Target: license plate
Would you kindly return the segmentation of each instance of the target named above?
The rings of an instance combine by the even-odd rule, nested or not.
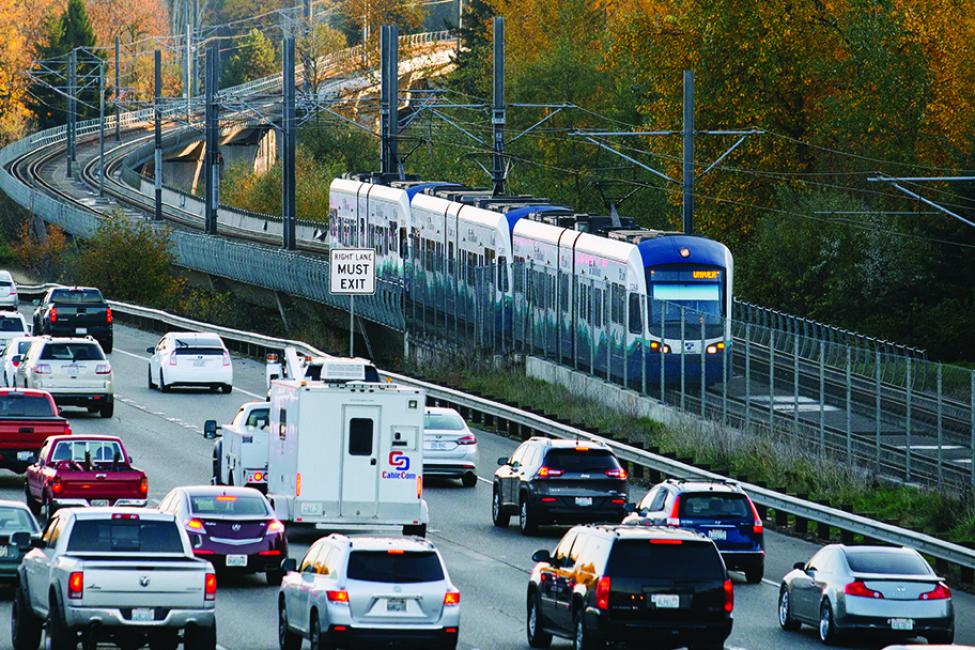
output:
[[[722,541],[727,539],[727,532],[722,529],[712,529],[707,531],[708,537],[713,540],[722,540]]]
[[[88,332],[87,328],[76,328],[76,333],[79,334],[87,334]]]
[[[386,604],[386,612],[406,612],[406,603],[405,599],[387,599]]]
[[[897,618],[890,619],[891,629],[897,631],[909,631],[914,629],[914,623],[913,619]]]
[[[655,607],[661,609],[672,609],[679,608],[680,603],[680,599],[679,595],[657,594],[653,594],[651,597],[651,604]]]
[[[5,545],[0,545],[0,558],[4,558],[8,557],[8,547]]]
[[[133,608],[132,613],[132,620],[141,622],[152,621],[155,619],[155,612],[153,608]]]
[[[196,359],[198,360],[194,360],[193,365],[195,367],[203,367],[206,365],[206,361],[202,359]]]
[[[575,504],[578,506],[592,506],[592,497],[575,497]]]
[[[25,460],[32,460],[34,456],[33,452],[27,451],[18,451],[17,454],[17,459],[22,461]]]
[[[247,566],[247,555],[227,555],[226,560],[226,566],[231,567],[243,567]]]
[[[108,499],[95,499],[91,500],[92,507],[98,507],[109,506],[110,503]]]
[[[434,451],[442,451],[448,449],[448,443],[442,442],[433,442],[429,444],[428,449]]]

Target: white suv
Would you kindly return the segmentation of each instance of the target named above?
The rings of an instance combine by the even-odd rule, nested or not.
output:
[[[98,413],[105,418],[112,417],[114,404],[112,367],[98,342],[91,337],[75,338],[56,338],[45,336],[37,338],[19,364],[15,381],[18,387],[41,389],[50,392],[59,406],[67,405],[86,407],[90,413]]]
[[[279,642],[281,650],[299,650],[303,638],[309,638],[312,648],[356,646],[372,647],[395,642],[413,647],[455,649],[458,641],[460,617],[460,594],[451,581],[440,553],[430,541],[415,537],[384,538],[333,534],[314,542],[299,565],[292,559],[285,560],[281,567],[288,572],[279,591]]]

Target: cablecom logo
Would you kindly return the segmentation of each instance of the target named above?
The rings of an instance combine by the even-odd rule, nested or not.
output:
[[[383,471],[381,475],[383,479],[416,479],[416,474],[408,471],[411,465],[410,458],[400,451],[390,451],[388,458],[388,464],[395,471]]]

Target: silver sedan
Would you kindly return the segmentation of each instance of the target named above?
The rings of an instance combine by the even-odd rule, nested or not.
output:
[[[458,412],[449,408],[427,407],[425,411],[423,468],[425,476],[460,478],[464,487],[475,487],[477,483],[477,467],[479,456],[477,439]]]
[[[919,553],[911,549],[894,547],[829,545],[817,552],[808,562],[798,564],[783,578],[780,589],[778,612],[779,623],[784,629],[795,631],[805,624],[816,627],[823,643],[832,644],[844,635],[855,632],[866,632],[902,638],[924,637],[929,643],[950,644],[954,636],[954,617],[950,589]]]

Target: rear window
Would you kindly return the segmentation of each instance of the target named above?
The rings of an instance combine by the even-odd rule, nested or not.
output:
[[[102,303],[104,302],[103,296],[98,289],[84,289],[82,290],[55,290],[51,296],[50,302],[62,304],[79,304]]]
[[[13,282],[9,280],[4,279],[0,279],[0,287],[9,287],[13,286]]]
[[[683,541],[679,544],[652,544],[647,538],[638,540],[620,540],[614,545],[609,557],[607,568],[607,575],[643,579],[681,579],[723,579],[725,571],[721,558],[713,544],[708,543]]]
[[[46,360],[77,361],[92,361],[105,359],[103,352],[97,344],[89,343],[49,343],[44,346],[39,359]]]
[[[750,504],[745,496],[741,494],[721,493],[707,493],[705,494],[684,494],[680,496],[680,508],[679,513],[680,517],[692,519],[749,519],[753,517]]]
[[[113,520],[79,520],[75,522],[68,545],[68,552],[88,552],[103,553],[126,552],[165,553],[177,553],[182,554],[184,550],[176,522],[111,519]]]
[[[442,580],[444,576],[442,566],[436,553],[428,551],[391,554],[385,551],[355,551],[350,554],[347,575],[349,579],[372,582],[409,583],[432,582]]]
[[[42,396],[15,394],[0,395],[0,417],[36,418],[53,417],[55,414],[48,399]]]
[[[20,531],[25,531],[35,534],[40,532],[35,522],[28,511],[20,508],[5,506],[0,506],[0,534],[4,534],[8,535]]]
[[[203,516],[262,516],[270,514],[263,498],[254,496],[218,495],[207,495],[205,496],[190,496],[192,514]]]
[[[910,574],[931,575],[932,571],[929,566],[923,559],[916,555],[897,550],[854,550],[848,549],[846,552],[847,560],[851,570],[855,573],[890,574]]]
[[[550,449],[545,457],[544,465],[550,468],[560,469],[568,473],[597,473],[620,468],[620,464],[614,455],[606,450],[596,450],[583,447],[584,451],[574,448],[562,448]]]
[[[429,413],[425,415],[424,422],[425,429],[437,430],[460,431],[465,429],[465,424],[463,419],[456,413]]]
[[[0,331],[7,332],[22,332],[26,331],[22,320],[18,317],[2,317],[0,320]]]
[[[57,443],[50,457],[51,462],[68,461],[84,462],[87,456],[94,463],[110,463],[115,461],[116,455],[121,463],[127,463],[119,443],[115,441],[99,440],[66,440]]]
[[[177,356],[196,356],[200,355],[207,356],[222,356],[224,350],[220,347],[185,346],[181,347],[177,347],[175,351]]]

